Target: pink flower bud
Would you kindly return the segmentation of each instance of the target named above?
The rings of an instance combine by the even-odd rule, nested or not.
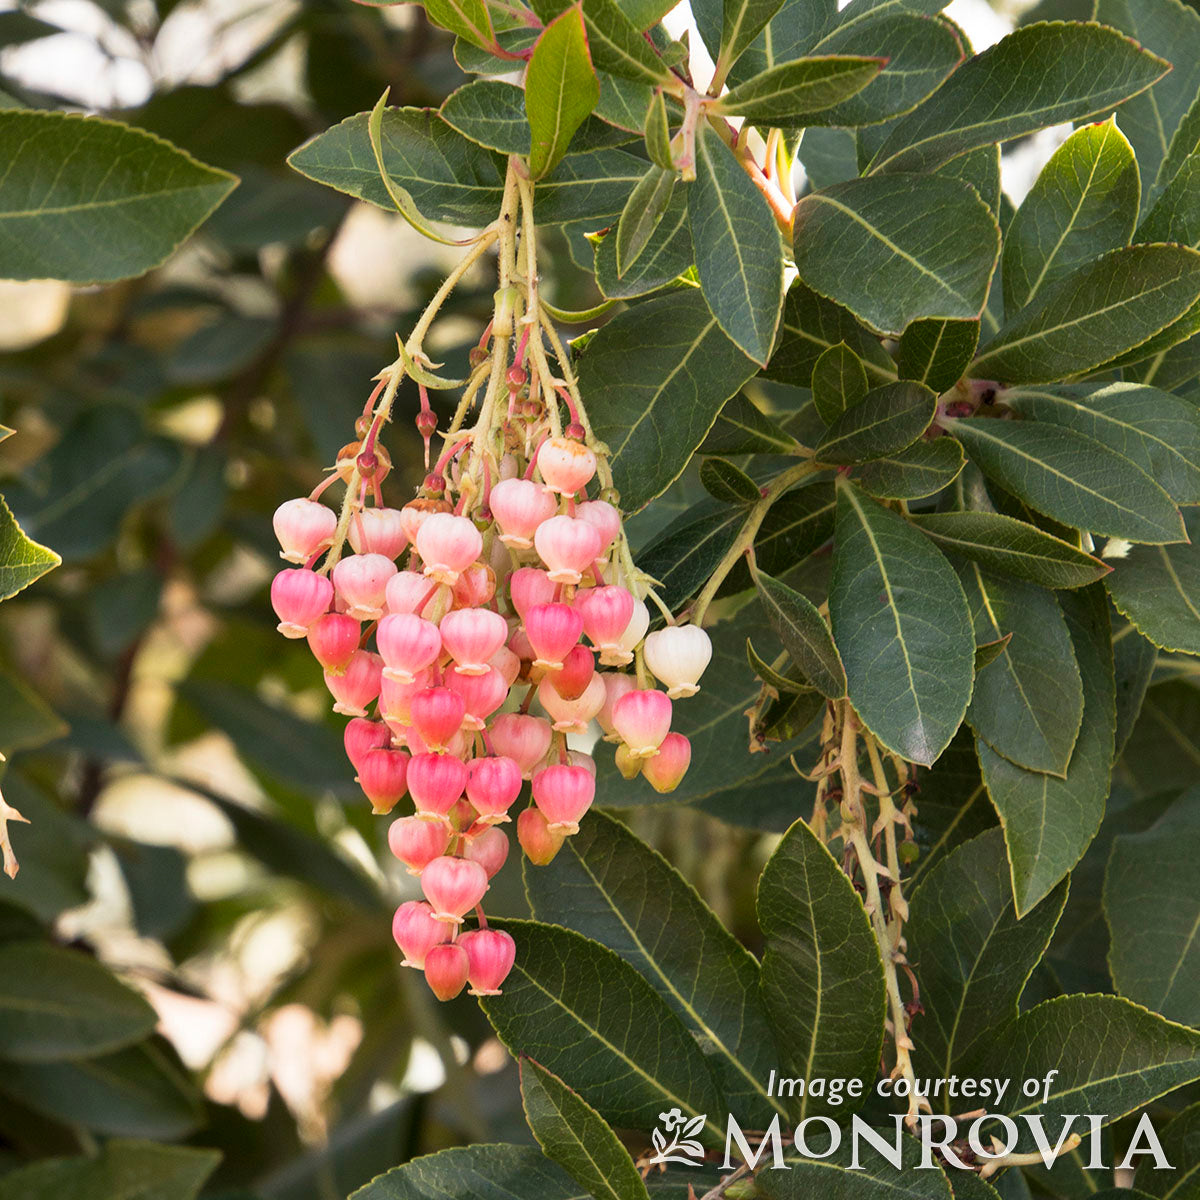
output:
[[[614,652],[602,651],[600,660],[602,665],[627,665],[634,657],[633,653],[645,634],[649,625],[650,617],[648,609],[643,601],[635,600],[633,614],[629,623],[618,642],[618,647]]]
[[[334,587],[327,578],[311,570],[300,568],[283,570],[274,576],[271,587],[271,603],[279,619],[278,630],[287,638],[298,639],[306,636],[308,628],[329,609],[334,597]]]
[[[507,685],[511,687],[520,674],[521,658],[506,645],[501,647],[489,660],[489,665],[498,671],[504,678]]]
[[[667,688],[671,699],[694,696],[699,690],[698,681],[711,660],[712,648],[708,634],[697,625],[667,626],[646,636],[643,651],[646,665]]]
[[[402,683],[384,673],[382,677],[379,704],[379,715],[394,729],[398,726],[407,728],[411,723],[411,699],[420,691],[434,684],[434,672],[428,668],[419,672],[412,683]]]
[[[519,795],[522,784],[522,769],[514,759],[500,755],[474,758],[468,766],[467,795],[482,822],[489,824],[498,824],[509,820],[507,813]]]
[[[530,609],[536,606],[552,603],[557,587],[542,569],[530,567],[522,567],[512,573],[509,580],[510,592],[514,609],[523,620]]]
[[[410,874],[419,875],[430,861],[445,854],[452,835],[448,824],[422,819],[416,816],[407,816],[395,820],[389,828],[388,837],[389,848],[396,858],[406,865]]]
[[[459,574],[476,561],[482,550],[482,538],[471,519],[447,513],[434,513],[421,524],[415,539],[416,548],[424,564],[424,573],[440,582],[453,585],[457,581]]]
[[[348,530],[348,539],[353,550],[358,554],[377,554],[394,561],[409,543],[400,510],[385,507],[359,510],[351,519]]]
[[[463,854],[464,858],[483,867],[489,880],[493,878],[503,866],[509,853],[509,840],[504,831],[495,826],[483,826],[466,838]]]
[[[280,557],[289,562],[303,564],[319,551],[328,547],[331,543],[337,527],[337,516],[332,510],[317,502],[302,497],[285,502],[277,508],[273,517],[273,528],[282,549]]]
[[[497,754],[513,759],[519,767],[524,778],[529,778],[534,768],[544,760],[549,751],[553,735],[550,723],[541,718],[521,714],[509,713],[497,717],[490,730],[491,743]]]
[[[518,627],[511,634],[507,646],[517,659],[520,667],[518,676],[526,663],[531,663],[535,656],[535,652],[523,627]]]
[[[466,675],[485,675],[489,669],[488,660],[503,647],[509,632],[507,622],[497,613],[482,608],[454,610],[443,617],[439,626],[444,648],[456,662],[455,673]]]
[[[453,596],[454,606],[461,609],[480,608],[490,603],[496,592],[496,572],[489,564],[476,563],[466,569],[453,586]]]
[[[435,663],[442,653],[441,636],[437,626],[411,613],[387,614],[379,623],[376,633],[376,643],[384,662],[386,676],[402,683],[412,683],[419,672]]]
[[[500,481],[490,491],[488,504],[495,519],[501,530],[500,541],[516,549],[530,549],[534,533],[541,523],[553,517],[558,507],[555,496],[543,486],[531,480],[514,478]]]
[[[373,812],[379,814],[389,812],[406,792],[406,779],[409,755],[402,750],[386,748],[370,750],[364,757],[358,771],[357,780],[371,804]]]
[[[434,918],[431,906],[426,902],[413,900],[400,905],[394,916],[392,926],[393,937],[404,956],[402,965],[419,969],[423,968],[428,954],[433,948],[450,940],[453,935],[452,927]]]
[[[466,712],[466,705],[462,696],[446,687],[430,687],[417,692],[412,698],[410,704],[410,726],[430,750],[443,751],[460,729]]]
[[[399,571],[388,580],[385,590],[385,601],[388,612],[392,614],[420,614],[421,610],[437,590],[437,585],[418,572],[406,571]]]
[[[368,706],[379,696],[382,679],[382,663],[377,655],[367,651],[361,650],[355,652],[342,675],[323,674],[326,686],[334,698],[333,712],[353,717],[364,717]]]
[[[578,699],[587,690],[595,675],[594,657],[590,649],[578,643],[564,656],[562,668],[552,675],[554,689],[563,699],[569,701]]]
[[[469,931],[461,935],[457,944],[462,947],[468,957],[468,978],[470,985],[470,994],[478,996],[501,994],[501,986],[514,965],[516,948],[513,938],[505,931],[488,928]]]
[[[670,729],[672,705],[665,693],[652,689],[630,691],[613,705],[612,718],[614,728],[635,758],[647,758],[656,753]]]
[[[372,721],[359,716],[349,721],[344,730],[344,744],[348,758],[358,773],[367,754],[372,750],[387,747],[391,744],[391,731],[381,722]]]
[[[531,807],[522,811],[517,820],[517,830],[518,840],[524,852],[531,862],[541,866],[548,865],[556,855],[561,847],[566,836],[562,829],[552,829],[547,819],[538,808]]]
[[[338,597],[348,615],[359,620],[377,620],[384,612],[386,584],[397,572],[394,562],[382,555],[369,553],[344,557],[333,567],[332,578]]]
[[[504,703],[508,693],[508,682],[496,668],[490,668],[485,675],[462,675],[448,671],[445,676],[445,686],[462,697],[465,705],[465,713],[462,724],[465,730],[477,732],[484,729],[488,718]]]
[[[614,542],[620,530],[621,520],[618,510],[606,501],[594,500],[578,504],[575,511],[576,518],[583,520],[594,527],[601,536],[601,546],[600,555],[605,554]]]
[[[595,779],[585,767],[557,764],[545,768],[534,775],[532,783],[534,801],[549,823],[550,830],[560,830],[569,835],[578,832],[578,822],[590,806],[595,796]]]
[[[417,814],[429,818],[444,818],[463,793],[467,779],[467,768],[461,760],[448,754],[419,753],[414,755],[409,764],[407,781]]]
[[[635,600],[631,593],[623,586],[607,585],[579,591],[574,597],[574,606],[583,618],[584,631],[602,655],[621,651],[621,639],[634,614]]]
[[[359,646],[361,631],[359,622],[348,615],[337,613],[325,613],[308,629],[307,638],[309,646],[314,656],[324,669],[332,674],[342,674]]]
[[[687,771],[691,760],[691,744],[685,736],[676,732],[670,732],[663,740],[656,755],[642,760],[642,773],[649,783],[660,793],[669,793],[679,785]]]
[[[550,670],[561,669],[564,657],[579,640],[583,627],[582,617],[570,606],[558,602],[532,607],[525,616],[526,633],[535,655],[534,665]]]
[[[424,974],[429,987],[440,1001],[446,1002],[458,996],[468,981],[469,961],[466,951],[456,944],[444,944],[434,947],[426,956]]]
[[[597,468],[597,460],[595,454],[579,441],[564,437],[546,439],[539,448],[537,454],[537,466],[547,486],[551,491],[570,496],[580,491],[593,477]]]
[[[584,571],[588,570],[601,552],[601,535],[593,526],[582,520],[563,515],[554,517],[542,523],[537,529],[534,540],[538,555],[547,566],[549,579],[557,583],[578,585]]]
[[[556,676],[548,676],[538,685],[537,698],[552,720],[554,730],[566,733],[584,733],[605,702],[606,694],[604,684],[599,676],[593,675],[582,696],[572,700],[565,700],[555,688]]]
[[[467,859],[449,856],[442,856],[433,860],[424,868],[421,878],[422,891],[432,907],[435,919],[459,925],[464,916],[480,902],[488,889],[488,877],[483,867]]]
[[[597,713],[596,719],[606,735],[613,735],[615,731],[612,720],[612,710],[617,701],[638,687],[634,676],[617,672],[607,672],[600,675],[605,687],[606,693],[605,703]]]

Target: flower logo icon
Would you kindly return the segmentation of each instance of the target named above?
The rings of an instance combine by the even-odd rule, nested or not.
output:
[[[702,1165],[705,1150],[696,1138],[706,1121],[706,1114],[699,1114],[690,1118],[685,1116],[679,1108],[674,1108],[659,1114],[659,1118],[662,1128],[657,1128],[651,1133],[655,1154],[644,1162],[647,1166],[671,1163],[692,1166]],[[666,1134],[672,1135],[669,1142]]]

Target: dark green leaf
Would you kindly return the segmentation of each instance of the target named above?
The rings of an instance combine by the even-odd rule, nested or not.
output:
[[[977,678],[982,670],[993,663],[1004,654],[1014,635],[1010,632],[999,638],[976,645],[975,656],[975,670]]]
[[[1195,1200],[1200,1191],[1200,1102],[1186,1109],[1160,1131],[1160,1141],[1168,1160],[1176,1169],[1169,1173],[1158,1170],[1152,1158],[1141,1158],[1134,1175],[1134,1185],[1159,1200]]]
[[[0,275],[12,279],[57,278],[76,283],[108,282],[139,275],[159,265],[195,230],[237,184],[234,176],[207,166],[155,136],[111,121],[60,112],[9,109],[0,113],[0,155],[6,166],[0,189]]]
[[[153,1030],[157,1020],[154,1011],[140,995],[116,980],[108,970],[83,953],[32,942],[19,942],[0,946],[0,1054],[4,1059],[25,1062],[49,1062],[104,1053],[143,1038]]]
[[[1114,653],[1114,671],[1116,690],[1116,754],[1119,759],[1138,719],[1157,661],[1158,649],[1129,622],[1114,621],[1113,647]]]
[[[911,761],[930,765],[945,750],[961,721],[971,695],[975,642],[961,584],[942,555],[900,516],[861,496],[852,486],[840,483],[829,606],[834,638],[846,670],[849,698],[867,726],[889,749]]]
[[[579,362],[579,379],[596,434],[611,448],[614,479],[625,512],[636,511],[675,480],[713,423],[720,408],[754,372],[755,366],[721,331],[698,290],[686,290],[647,301],[615,317],[590,340]]]
[[[727,503],[738,504],[754,503],[762,497],[759,488],[745,472],[727,460],[713,457],[707,459],[701,464],[699,475],[701,483],[713,498]]]
[[[860,404],[868,394],[869,386],[866,371],[860,358],[842,341],[822,353],[812,367],[811,387],[816,410],[826,425],[832,425],[848,410]]]
[[[805,677],[827,698],[838,699],[846,695],[846,676],[828,627],[815,605],[802,594],[781,581],[761,572],[755,572],[754,577],[760,599],[771,623],[789,656]]]
[[[815,693],[815,689],[811,688],[807,683],[798,678],[798,672],[793,671],[792,675],[785,675],[770,665],[758,654],[749,638],[746,641],[747,660],[758,678],[781,693],[797,696]]]
[[[61,563],[60,557],[53,551],[29,539],[17,524],[2,496],[0,496],[0,600],[8,599],[30,585],[43,575]]]
[[[667,605],[674,609],[698,592],[711,575],[733,542],[746,519],[746,510],[707,498],[691,508],[673,521],[644,549],[637,554],[637,566],[658,583],[656,590]]]
[[[484,147],[505,153],[527,155],[530,151],[530,130],[525,111],[523,90],[515,85],[497,80],[476,80],[459,88],[446,98],[439,111],[442,120],[462,135]]]
[[[1005,236],[1002,263],[1004,307],[1011,315],[1036,298],[1044,285],[1052,284],[1077,267],[1106,252],[1128,244],[1137,220],[1140,191],[1138,168],[1133,151],[1114,119],[1077,129],[1051,157],[1018,210]]]
[[[656,90],[648,111],[644,133],[646,148],[652,162],[663,169],[674,170],[674,162],[670,142],[670,125],[664,95],[660,90]]]
[[[1085,586],[1105,576],[1112,568],[1076,547],[1030,524],[1000,513],[976,511],[915,514],[909,519],[944,550],[978,563],[990,570],[999,571],[1045,588],[1073,588]]]
[[[783,293],[782,246],[775,219],[763,195],[746,174],[727,145],[705,123],[696,138],[696,179],[688,190],[688,209],[697,270],[704,297],[723,330],[747,355],[762,366],[770,356],[779,322]]]
[[[1085,706],[1081,728],[1064,778],[1021,769],[980,743],[978,749],[984,783],[1005,828],[1017,912],[1024,915],[1043,899],[1076,864],[1099,828],[1108,792],[1115,737],[1115,703],[1109,622],[1102,592],[1094,589],[1063,593],[1061,599],[1082,681]]]
[[[716,103],[716,110],[730,116],[739,116],[753,123],[782,126],[811,124],[811,116],[861,91],[878,75],[883,63],[882,59],[845,55],[830,55],[821,57],[804,58],[780,64],[736,86]]]
[[[1041,290],[1036,300],[1003,326],[999,333],[989,342],[971,368],[972,377],[1009,383],[1056,382],[1065,376],[1082,374],[1141,344],[1189,310],[1200,295],[1200,253],[1181,246],[1154,244],[1120,248],[1073,270]]]
[[[709,1113],[706,1141],[724,1136],[718,1117],[720,1101],[704,1055],[686,1028],[645,979],[614,952],[595,942],[557,926],[515,921],[507,924],[517,943],[517,960],[501,995],[482,999],[482,1006],[502,1042],[515,1054],[529,1055],[561,1078],[610,1123],[644,1129],[654,1128],[659,1110],[672,1105],[691,1117]]]
[[[497,43],[485,0],[422,0],[422,5],[432,22],[487,51]]]
[[[797,447],[796,440],[762,412],[743,392],[739,392],[726,403],[700,449],[701,454],[788,454]]]
[[[651,84],[664,82],[672,77],[648,40],[614,0],[584,0],[582,5],[588,36],[588,43],[592,59],[597,69],[621,78]],[[644,122],[639,121],[636,128],[640,130]]]
[[[1200,689],[1186,679],[1174,679],[1148,688],[1121,763],[1122,774],[1131,780],[1142,796],[1159,795],[1164,789],[1187,788],[1194,784],[1200,764]]]
[[[975,319],[982,310],[999,250],[999,231],[994,216],[972,188],[958,180],[899,175],[848,181],[806,196],[797,206],[794,219],[794,256],[800,278],[812,289],[847,308],[870,326],[883,332],[902,332],[911,321],[926,317]]]
[[[914,500],[934,495],[950,485],[963,469],[966,460],[961,447],[953,438],[943,437],[928,441],[919,441],[896,455],[878,459],[855,468],[851,476],[857,485],[871,495],[881,499]]]
[[[912,445],[930,425],[937,408],[936,396],[927,386],[907,380],[901,380],[875,389],[836,419],[814,452],[818,461],[837,464],[852,464],[893,455]]]
[[[786,1068],[807,1081],[823,1078],[872,1079],[878,1069],[886,989],[878,947],[860,897],[827,848],[801,819],[790,828],[764,869],[759,882],[757,908],[765,943],[762,970],[762,994]],[[794,1104],[801,1118],[829,1111],[825,1102],[805,1095]]]
[[[106,1142],[95,1156],[44,1160],[5,1174],[0,1180],[0,1200],[102,1200],[194,1200],[221,1159],[220,1153],[214,1150],[165,1145],[117,1138]]]
[[[760,32],[782,6],[784,0],[728,0],[720,5],[722,15],[719,48],[713,55],[718,78],[725,79],[731,67],[752,44]],[[702,35],[707,34],[706,43],[711,50],[712,35],[708,31],[704,13],[711,5],[700,4],[697,19]]]
[[[1066,902],[1066,881],[1022,920],[1017,919],[1001,830],[994,828],[962,844],[928,871],[911,897],[911,918],[906,927],[910,960],[919,965],[924,1016],[917,1023],[919,1055],[935,1077],[948,1079],[966,1057],[1016,1017],[1018,1002],[1027,980],[1045,951]]]
[[[422,1156],[393,1168],[353,1193],[352,1200],[444,1200],[448,1193],[476,1200],[511,1200],[515,1195],[524,1200],[585,1200],[580,1186],[564,1171],[533,1146],[477,1143]]]
[[[594,108],[599,98],[599,85],[592,67],[581,7],[575,4],[548,24],[537,41],[525,74],[525,108],[528,116],[531,140],[529,163],[531,177],[537,179],[551,171],[563,158],[573,134]]]
[[[1065,775],[1082,721],[1084,702],[1082,684],[1065,619],[1054,595],[1040,586],[986,573],[974,562],[960,571],[975,627],[977,645],[985,645],[1011,634],[1011,640],[995,660],[978,672],[966,718],[980,738],[996,753],[1027,770]]]
[[[675,189],[676,176],[674,172],[652,165],[632,191],[622,211],[616,232],[612,239],[615,249],[616,271],[619,282],[635,265],[657,231],[670,205]],[[665,247],[667,239],[661,239],[659,245]]]
[[[654,230],[646,247],[632,266],[626,265],[625,275],[617,275],[617,236],[611,232],[600,241],[594,252],[594,267],[597,285],[606,297],[612,299],[629,299],[659,290],[676,280],[691,267],[693,256],[685,188],[674,188],[665,212]]]
[[[1001,159],[1000,146],[993,143],[974,149],[943,164],[932,172],[936,176],[954,179],[967,183],[977,192],[1000,222],[1006,230],[1011,219],[1003,220],[1001,214],[1004,201],[1001,185]],[[882,131],[871,131],[884,136]]]
[[[900,376],[923,384],[939,394],[949,390],[967,370],[978,344],[981,322],[977,319],[957,320],[924,319],[911,322],[900,339],[897,364]]]
[[[985,473],[1030,506],[1070,526],[1137,542],[1166,543],[1183,540],[1184,532],[1180,513],[1164,490],[1135,463],[1093,439],[1074,430],[1037,422],[973,418],[946,422],[949,429]]]
[[[975,147],[1011,139],[1057,123],[1080,120],[1102,113],[1123,100],[1145,90],[1169,70],[1169,64],[1113,30],[1092,24],[1057,22],[1026,25],[959,68],[928,103],[898,123],[871,164],[872,171],[925,171]]]

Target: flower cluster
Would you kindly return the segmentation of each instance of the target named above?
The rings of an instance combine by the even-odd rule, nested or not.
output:
[[[341,519],[315,497],[289,500],[275,514],[274,525],[288,568],[276,575],[270,593],[283,635],[307,639],[345,726],[345,749],[374,812],[389,814],[406,795],[414,809],[389,827],[389,848],[419,880],[424,899],[401,904],[392,927],[406,965],[421,969],[437,997],[450,1000],[466,986],[476,995],[496,994],[514,962],[515,946],[509,933],[487,927],[480,904],[510,850],[505,830],[528,782],[531,799],[514,821],[518,843],[533,863],[547,864],[578,826],[595,796],[595,761],[567,739],[590,745],[593,721],[616,747],[616,760],[626,779],[641,773],[660,793],[674,790],[688,768],[692,750],[686,736],[671,731],[673,700],[693,695],[712,653],[708,637],[699,627],[670,624],[647,635],[650,618],[610,488],[587,498],[601,462],[577,420],[557,435],[545,405],[529,397],[519,366],[510,371],[508,411],[476,437],[448,433],[446,450],[414,500],[399,509],[382,506],[380,486],[388,467],[375,422],[364,419],[362,442],[348,447],[342,459],[356,463],[350,491]],[[417,424],[429,441],[432,413],[425,405]],[[472,912],[480,927],[462,928]]]

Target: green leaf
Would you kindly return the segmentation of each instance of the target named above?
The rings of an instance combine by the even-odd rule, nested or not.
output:
[[[194,1200],[222,1157],[216,1150],[166,1145],[117,1138],[106,1142],[94,1157],[77,1157],[43,1160],[11,1171],[0,1178],[0,1200],[58,1200],[68,1196],[81,1200]]]
[[[0,112],[0,156],[6,167],[0,186],[0,276],[12,279],[58,278],[75,283],[103,283],[140,275],[162,263],[203,222],[237,184],[235,176],[205,165],[154,135],[110,121],[61,112],[10,109]]]
[[[714,457],[706,459],[701,465],[699,475],[702,486],[716,499],[726,503],[739,504],[754,503],[762,497],[759,488],[747,474],[728,460]]]
[[[1200,1193],[1200,1102],[1187,1108],[1160,1130],[1160,1141],[1167,1158],[1176,1168],[1173,1172],[1168,1173],[1157,1170],[1152,1158],[1142,1158],[1136,1168],[1133,1181],[1135,1186],[1158,1200],[1195,1200]]]
[[[848,410],[858,405],[867,395],[869,387],[866,371],[861,359],[843,341],[823,352],[813,365],[811,383],[814,404],[818,413],[826,425],[831,425]]]
[[[910,896],[911,917],[906,926],[909,960],[920,965],[921,991],[924,1014],[918,1025],[919,1062],[936,1077],[949,1078],[966,1056],[991,1040],[999,1028],[1016,1019],[1018,1002],[1028,980],[1046,949],[1067,899],[1066,881],[1020,921],[1015,913],[1001,830],[994,828],[958,846],[924,875],[920,885]],[[945,1100],[947,1112],[954,1101]]]
[[[713,56],[715,61],[717,78],[722,79],[726,78],[731,67],[752,44],[760,32],[780,9],[785,0],[728,0],[720,5],[722,15],[719,48]],[[702,34],[706,32],[702,6],[697,18]],[[710,48],[712,39],[710,34],[706,41]]]
[[[993,143],[975,149],[955,158],[935,169],[932,173],[936,176],[959,180],[968,184],[977,192],[1000,222],[1006,229],[1011,220],[1011,213],[1006,220],[1001,212],[1006,201],[1001,189],[1001,153],[999,145]]]
[[[871,164],[871,171],[903,172],[926,171],[976,147],[1006,141],[1061,122],[1080,121],[1103,112],[1152,85],[1170,69],[1169,64],[1114,30],[1094,24],[1047,22],[1024,26],[965,63],[930,100],[897,124]]]
[[[675,190],[676,173],[652,165],[632,191],[622,211],[616,232],[612,239],[615,248],[616,272],[619,281],[634,266],[653,238],[669,207]]]
[[[652,162],[663,169],[674,171],[674,162],[670,142],[670,131],[669,120],[664,96],[661,90],[656,90],[648,111],[644,131],[644,139],[647,151]]]
[[[1121,769],[1143,796],[1160,795],[1164,789],[1186,789],[1195,783],[1200,757],[1200,690],[1185,677],[1151,685],[1145,693],[1142,705],[1122,758]]]
[[[884,383],[896,377],[895,365],[878,340],[860,325],[849,312],[796,281],[791,286],[785,299],[780,340],[763,374],[769,379],[797,386],[809,387],[813,369],[821,354],[844,341],[862,362],[872,384]]]
[[[961,447],[953,438],[943,437],[928,441],[922,440],[893,456],[888,456],[857,466],[850,476],[860,488],[876,498],[909,500],[920,499],[934,495],[950,485],[962,471],[966,461]]]
[[[75,1062],[35,1063],[7,1063],[0,1088],[33,1110],[58,1121],[78,1125],[101,1134],[166,1140],[184,1137],[202,1123],[201,1101],[173,1059],[153,1040],[100,1057]]]
[[[422,5],[430,21],[484,50],[490,50],[497,42],[485,0],[422,0]]]
[[[739,392],[726,403],[700,449],[702,454],[789,454],[797,448],[797,441],[756,406],[743,392]]]
[[[959,571],[975,625],[976,645],[983,646],[1011,634],[1011,640],[995,660],[977,672],[974,690],[966,718],[980,738],[999,755],[1028,770],[1064,776],[1082,723],[1084,701],[1082,684],[1065,619],[1054,595],[1040,586],[986,573],[974,562]]]
[[[610,299],[629,299],[659,290],[675,281],[692,267],[693,255],[685,188],[675,187],[661,219],[651,233],[647,244],[632,265],[626,263],[624,275],[618,274],[616,233],[610,232],[597,245],[594,254],[594,268],[597,285],[604,296]]]
[[[116,980],[110,972],[83,953],[31,942],[18,942],[0,946],[0,1056],[12,1061],[43,1062],[100,1054],[141,1039],[153,1031],[157,1019],[154,1011],[140,995]]]
[[[525,1114],[533,1135],[548,1157],[562,1166],[595,1200],[649,1200],[646,1186],[631,1157],[616,1135],[592,1107],[554,1075],[529,1058],[522,1058],[520,1065],[521,1093]]]
[[[601,71],[597,71],[600,87],[600,98],[595,111],[597,116],[614,127],[636,134],[644,130],[656,89],[650,84],[617,77]]]
[[[893,455],[912,445],[930,425],[936,413],[937,403],[935,393],[921,384],[905,379],[875,389],[836,419],[813,453],[818,461],[836,464],[850,464]]]
[[[704,123],[696,138],[696,180],[688,188],[688,209],[697,270],[704,297],[725,334],[760,366],[769,359],[780,317],[783,294],[782,245],[774,217],[764,197],[738,163],[729,147]]]
[[[746,642],[747,660],[757,677],[764,683],[783,693],[796,696],[815,694],[815,690],[798,677],[799,673],[784,674],[777,670],[764,660],[754,648],[751,640],[747,637]]]
[[[878,1068],[885,1003],[885,987],[878,947],[860,897],[825,845],[802,820],[795,821],[761,873],[756,906],[765,941],[762,969],[762,997],[788,1072],[809,1081],[822,1078],[872,1079]],[[825,1101],[805,1095],[794,1102],[798,1118],[831,1111]]]
[[[923,319],[910,323],[900,340],[897,364],[900,376],[925,385],[939,394],[949,390],[967,370],[979,340],[980,324],[978,319],[957,320]]]
[[[1056,382],[1065,376],[1082,374],[1141,344],[1189,310],[1200,295],[1200,253],[1181,246],[1154,244],[1120,248],[1077,268],[1040,290],[1038,298],[1002,327],[973,364],[970,374],[977,379],[994,379],[1006,384]]]
[[[799,276],[811,289],[844,306],[875,330],[898,333],[919,317],[977,318],[983,308],[1000,245],[998,225],[987,206],[969,185],[950,179],[904,175],[851,180],[808,195],[797,206],[794,218],[794,257]],[[946,229],[954,229],[954,238],[945,237]]]
[[[972,1060],[970,1073],[1014,1080],[1006,1096],[1006,1110],[1010,1116],[1039,1113],[1048,1129],[1059,1130],[1064,1114],[1081,1113],[1102,1115],[1107,1123],[1136,1110],[1168,1091],[1200,1077],[1200,1033],[1171,1023],[1126,1000],[1106,995],[1069,995],[1046,1001],[1022,1014]],[[1052,1070],[1056,1072],[1044,1103],[1041,1091],[1032,1098],[1020,1094],[1019,1083],[1028,1078],[1046,1079]],[[1034,1148],[1027,1126],[1018,1121],[1021,1136],[1016,1148],[1019,1153]]]
[[[1002,263],[1003,294],[1006,312],[1014,313],[1035,299],[1045,285],[1052,284],[1074,269],[1104,253],[1128,245],[1137,221],[1140,192],[1138,165],[1130,145],[1113,119],[1077,129],[1053,154],[1018,210],[1005,236]]]
[[[656,84],[672,79],[671,74],[650,43],[614,0],[582,0],[591,58],[597,69],[621,78],[644,83]],[[640,120],[634,128],[640,130],[645,122]]]
[[[525,106],[529,121],[531,144],[529,165],[532,178],[539,179],[557,166],[565,154],[572,136],[586,117],[592,112],[599,98],[599,84],[592,67],[580,4],[575,4],[547,25],[535,45],[525,76]]]
[[[1151,477],[1179,504],[1200,504],[1200,412],[1195,405],[1156,388],[1131,383],[1089,384],[1013,388],[998,397],[1006,406],[1027,417],[1072,429],[1100,442],[1136,464]]]
[[[527,155],[530,151],[530,127],[526,117],[523,90],[515,85],[497,80],[475,80],[459,88],[447,97],[439,111],[442,120],[456,131],[483,147],[505,153]]]
[[[1157,661],[1157,648],[1130,623],[1123,623],[1114,621],[1113,647],[1114,651],[1114,670],[1116,689],[1116,755],[1120,758],[1141,712],[1147,692]]]
[[[827,698],[838,699],[846,695],[846,676],[828,627],[814,604],[803,595],[785,583],[759,571],[754,571],[754,578],[760,599],[772,626],[780,638],[790,658],[808,680]]]
[[[1145,202],[1153,201],[1174,179],[1186,160],[1200,149],[1200,93],[1197,94],[1170,140],[1167,153],[1160,166],[1153,188],[1146,188]]]
[[[984,782],[1004,827],[1017,910],[1022,916],[1042,900],[1077,863],[1100,826],[1108,793],[1115,738],[1115,702],[1109,620],[1101,591],[1094,589],[1063,593],[1061,599],[1082,681],[1084,700],[1083,720],[1064,779],[1021,769],[979,742],[978,751]]]
[[[1142,832],[1117,836],[1113,841],[1104,884],[1104,914],[1112,938],[1108,957],[1116,992],[1175,1021],[1192,1026],[1200,1025],[1200,898],[1194,888],[1180,886],[1180,881],[1191,877],[1200,847],[1200,826],[1192,810],[1199,795],[1195,788],[1181,796],[1151,828]]]
[[[728,1102],[749,1119],[769,1121],[772,1111],[784,1111],[781,1104],[766,1097],[766,1077],[774,1062],[775,1046],[758,993],[759,969],[753,957],[725,928],[692,886],[664,859],[621,824],[602,813],[594,813],[545,869],[524,862],[525,887],[535,919],[563,924],[609,947],[638,970],[707,1050]]]
[[[1171,546],[1141,546],[1132,548],[1127,556],[1113,562],[1114,570],[1105,582],[1115,605],[1148,640],[1161,649],[1200,655],[1200,513],[1189,508],[1186,523],[1189,542]]]
[[[1084,551],[1030,524],[1000,513],[973,511],[918,514],[910,515],[910,521],[945,551],[978,563],[991,571],[998,571],[1044,588],[1075,588],[1087,586],[1108,574],[1112,568]]]
[[[636,511],[666,488],[677,477],[714,422],[721,407],[754,373],[754,364],[723,333],[698,290],[684,290],[642,303],[610,320],[589,342],[579,361],[579,380],[597,436],[611,448],[614,481],[626,513]]]
[[[729,116],[739,116],[753,123],[795,126],[810,124],[812,115],[862,91],[879,73],[884,64],[883,59],[846,55],[827,55],[782,63],[736,86],[718,100],[713,109]]]
[[[972,690],[975,640],[962,587],[949,564],[935,548],[899,515],[861,496],[852,486],[840,482],[829,607],[834,639],[846,670],[849,698],[867,726],[891,750],[909,760],[929,765],[945,750],[964,715]]]
[[[25,535],[13,517],[4,500],[0,495],[0,600],[9,599],[61,563],[60,557],[53,551],[33,541]]]
[[[719,1121],[720,1099],[704,1055],[684,1025],[643,977],[610,949],[568,930],[535,922],[513,921],[506,924],[517,942],[517,960],[501,994],[480,1001],[499,1038],[515,1054],[528,1055],[556,1074],[613,1125],[652,1129],[663,1106],[674,1106],[690,1117],[710,1113],[708,1140],[724,1137]]]
[[[1134,462],[1077,431],[1039,422],[974,418],[949,420],[944,423],[984,472],[1033,508],[1068,525],[1137,542],[1162,543],[1182,541],[1184,535],[1181,515],[1165,491]]]

